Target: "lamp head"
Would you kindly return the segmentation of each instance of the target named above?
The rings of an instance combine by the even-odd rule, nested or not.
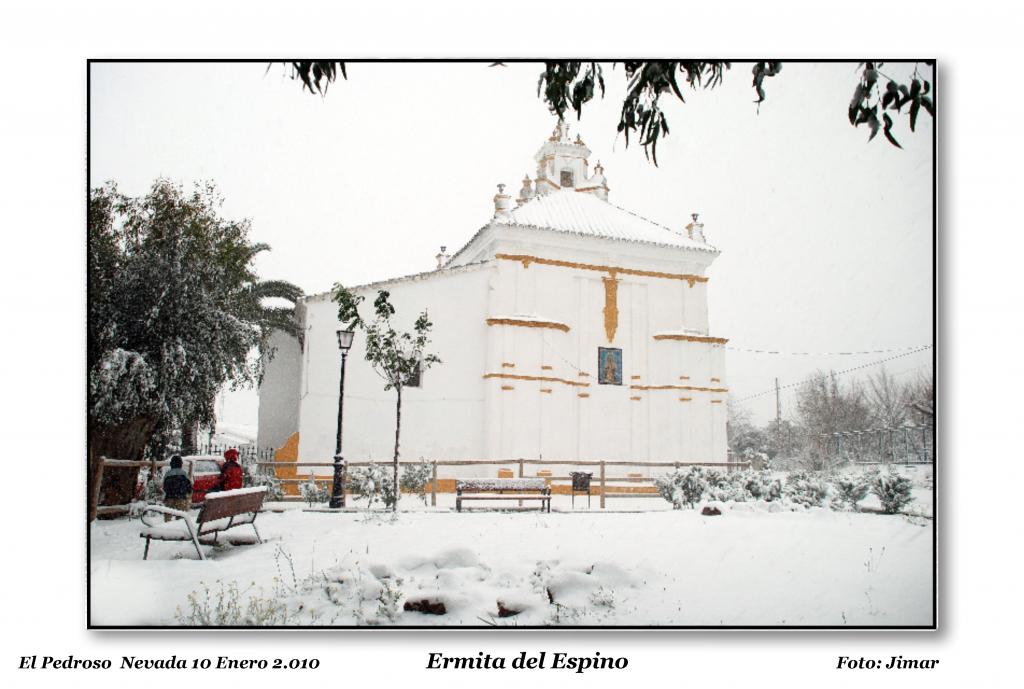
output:
[[[355,331],[339,329],[337,333],[339,349],[345,352],[349,350],[352,345],[354,337]]]

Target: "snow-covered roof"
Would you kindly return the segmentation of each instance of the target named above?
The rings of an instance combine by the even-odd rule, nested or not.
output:
[[[603,200],[592,194],[570,189],[565,189],[535,197],[518,207],[510,210],[508,217],[495,219],[495,223],[544,229],[580,235],[657,244],[713,252],[718,252],[713,246],[689,238],[685,233],[668,228]]]

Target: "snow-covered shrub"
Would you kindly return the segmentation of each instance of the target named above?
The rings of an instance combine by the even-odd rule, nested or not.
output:
[[[771,461],[767,453],[748,447],[743,450],[741,456],[744,462],[749,462],[752,469],[756,471],[771,470]]]
[[[326,487],[316,480],[312,471],[310,471],[308,479],[300,485],[300,492],[304,500],[311,506],[315,504],[326,502],[330,496],[330,493]]]
[[[832,505],[841,509],[856,511],[858,502],[866,497],[871,487],[868,478],[862,475],[834,476],[832,483],[833,490]]]
[[[426,485],[432,480],[433,468],[433,463],[421,462],[419,464],[403,466],[399,481],[401,491],[408,493],[416,493],[425,504],[426,502]]]
[[[356,468],[348,473],[348,487],[355,497],[367,499],[367,507],[372,507],[374,503],[379,501],[387,508],[391,507],[396,499],[393,483],[393,469],[391,465],[374,464],[369,467]],[[426,502],[426,486],[432,478],[433,463],[422,462],[417,464],[402,466],[399,478],[400,490],[407,493],[416,493]]]
[[[769,470],[759,471],[747,470],[732,475],[732,481],[754,500],[775,501],[781,499],[783,492],[783,486],[781,481],[773,476]]]
[[[708,495],[711,500],[726,502],[730,501],[739,502],[744,502],[750,499],[750,495],[741,481],[736,480],[740,473],[729,474],[712,470],[706,473],[706,478],[708,485]]]
[[[249,455],[242,459],[241,463],[245,476],[245,485],[254,487],[263,486],[267,488],[266,500],[271,501],[277,501],[282,500],[284,496],[282,487],[280,481],[273,470],[269,471],[262,470],[257,463],[257,457]]]
[[[378,604],[377,611],[377,615],[381,620],[393,623],[397,621],[402,612],[403,608],[400,604],[402,598],[401,579],[384,578],[380,580],[381,586],[381,592],[377,598]]]
[[[891,467],[887,473],[878,473],[871,479],[871,491],[879,498],[884,512],[888,514],[897,514],[914,499],[911,494],[912,486],[911,480],[897,473],[895,469]]]
[[[395,493],[392,475],[392,467],[384,464],[373,464],[368,467],[361,467],[354,469],[348,473],[348,483],[349,489],[356,499],[362,498],[367,500],[367,508],[371,507],[378,501],[388,508],[395,502]]]
[[[162,484],[162,472],[158,471],[151,471],[148,467],[143,469],[144,475],[139,477],[144,481],[141,498],[145,503],[152,504],[162,503],[164,496]]]
[[[791,501],[806,506],[819,506],[823,504],[829,493],[829,483],[822,475],[812,472],[797,471],[790,474],[785,484],[784,494]]]
[[[675,509],[681,509],[685,505],[691,507],[701,500],[708,488],[708,484],[705,470],[701,467],[690,467],[684,470],[678,470],[655,479],[655,485],[662,497],[671,503]]]

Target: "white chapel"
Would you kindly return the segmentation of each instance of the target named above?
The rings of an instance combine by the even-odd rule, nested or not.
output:
[[[588,147],[561,122],[535,155],[536,174],[514,195],[499,184],[492,218],[450,256],[442,248],[436,270],[351,288],[371,303],[379,289],[388,289],[404,329],[425,309],[434,325],[430,349],[443,360],[403,392],[401,453],[403,460],[511,459],[727,462],[724,339],[709,332],[707,270],[720,252],[707,242],[697,214],[686,227],[668,228],[613,204],[602,165],[590,166]],[[339,365],[337,306],[328,293],[305,297],[296,308],[303,336],[297,340],[279,333],[259,391],[259,447],[291,445],[299,461],[331,461],[334,451],[338,407]],[[365,360],[358,334],[347,360],[344,411],[344,456],[351,461],[391,459],[394,441],[395,397]]]

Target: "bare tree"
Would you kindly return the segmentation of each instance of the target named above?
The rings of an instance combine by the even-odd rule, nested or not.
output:
[[[934,377],[932,370],[919,375],[906,386],[906,406],[909,417],[919,425],[930,425],[934,423],[935,409]]]
[[[871,414],[873,425],[881,428],[894,428],[904,425],[907,419],[907,406],[909,399],[907,386],[901,385],[893,376],[889,374],[885,367],[881,367],[877,372],[867,377],[867,396],[871,409]]]

